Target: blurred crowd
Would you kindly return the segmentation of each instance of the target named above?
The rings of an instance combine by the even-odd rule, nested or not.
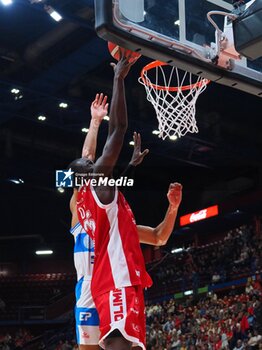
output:
[[[188,289],[195,290],[201,286],[208,284],[216,284],[236,279],[237,277],[246,276],[254,274],[258,271],[262,270],[262,237],[255,234],[252,226],[244,225],[240,227],[229,231],[222,240],[199,247],[191,247],[178,254],[171,256],[167,259],[155,269],[151,270],[155,286],[161,285],[165,291],[172,288],[172,291],[184,291]]]
[[[15,333],[9,332],[1,334],[0,332],[0,350],[11,350],[15,349],[19,350],[24,348],[24,345],[30,341],[33,337],[31,333],[28,329],[23,328],[19,328]]]
[[[78,345],[77,345],[75,340],[66,340],[64,341],[63,340],[59,341],[59,342],[55,348],[55,350],[76,350],[78,349]]]
[[[77,350],[78,348],[74,335],[74,330],[70,326],[66,332],[59,330],[52,332],[45,332],[39,336],[33,337],[29,329],[20,329],[14,333],[8,332],[1,334],[0,332],[0,350],[20,350],[28,348],[38,350]],[[35,339],[34,343],[32,343],[32,339]]]
[[[262,258],[262,236],[257,236],[251,226],[244,225],[236,229],[229,231],[220,241],[211,243],[198,247],[190,247],[178,254],[171,256],[149,269],[157,292],[160,285],[163,294],[168,295],[171,290],[181,292],[191,290],[193,294],[184,301],[179,303],[173,299],[160,303],[151,304],[146,306],[147,330],[147,350],[262,350],[262,288],[261,284]],[[37,350],[78,350],[74,337],[74,326],[72,325],[63,332],[55,332],[47,337],[42,335]],[[214,292],[208,293],[203,299],[197,292],[198,288],[208,285],[214,288],[216,284],[235,280],[240,277],[255,276],[256,278],[248,278],[244,293],[238,294],[234,286],[227,292],[226,296],[218,297]],[[0,350],[24,349],[26,343],[30,342],[33,337],[29,330],[21,328],[14,333],[0,333]]]
[[[191,296],[182,304],[177,304],[174,299],[161,303],[146,306],[147,326],[147,338],[148,350],[255,350],[262,349],[262,312],[261,303],[262,289],[259,279],[255,282],[248,281],[246,288],[245,293],[236,296],[235,290],[228,295],[219,299],[215,293],[210,293],[204,298],[197,301]]]

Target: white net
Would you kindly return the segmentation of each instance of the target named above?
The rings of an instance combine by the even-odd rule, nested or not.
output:
[[[178,68],[170,66],[164,63],[159,62],[151,68],[142,70],[143,74],[139,79],[139,82],[145,87],[147,95],[147,100],[151,102],[156,112],[159,125],[159,137],[164,140],[168,137],[172,139],[186,135],[188,133],[197,133],[198,129],[195,117],[196,111],[196,102],[199,96],[206,88],[209,80],[193,75],[189,72],[181,72]],[[153,74],[152,73],[155,68],[155,77],[152,78]],[[150,72],[151,78],[148,76]],[[156,81],[152,82],[153,78]]]

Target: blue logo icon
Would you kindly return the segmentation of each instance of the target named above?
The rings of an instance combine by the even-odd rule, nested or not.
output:
[[[57,170],[56,173],[56,187],[63,187],[68,188],[73,187],[73,176],[74,172],[70,169],[68,170]]]

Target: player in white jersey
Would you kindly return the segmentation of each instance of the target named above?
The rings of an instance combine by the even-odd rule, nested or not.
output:
[[[72,215],[71,228],[70,232],[73,234],[75,242],[74,251],[74,261],[77,274],[77,282],[75,290],[76,298],[75,314],[77,343],[80,350],[99,350],[98,343],[100,334],[99,327],[99,321],[98,316],[90,290],[91,280],[93,270],[94,256],[94,249],[93,242],[83,229],[78,220],[76,208],[77,190],[74,190],[74,192],[70,202],[70,208]],[[91,108],[91,121],[88,133],[86,137],[82,151],[82,157],[92,161],[95,159],[98,129],[103,119],[107,114],[108,109],[107,96],[103,96],[103,94],[97,94],[95,99],[92,103]]]
[[[99,321],[97,312],[93,300],[90,289],[94,259],[94,249],[92,241],[83,229],[80,223],[78,223],[69,231],[73,234],[75,242],[74,253],[74,261],[77,274],[77,282],[75,290],[76,300],[75,313],[77,342],[80,349],[97,349],[96,345],[98,341],[100,332],[99,331]]]

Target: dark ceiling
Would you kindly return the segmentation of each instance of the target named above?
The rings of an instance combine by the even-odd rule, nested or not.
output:
[[[79,156],[85,135],[80,129],[88,126],[90,119],[89,106],[97,92],[104,92],[111,97],[113,72],[109,64],[111,60],[107,48],[107,43],[98,38],[94,30],[94,6],[92,0],[51,0],[45,3],[52,6],[64,17],[58,24],[43,10],[43,2],[31,4],[29,0],[14,0],[13,5],[5,7],[0,4],[0,121],[1,125],[0,134],[1,157],[0,161],[1,217],[0,255],[3,262],[16,256],[28,258],[33,247],[46,243],[65,256],[71,255],[71,241],[69,237],[70,216],[69,209],[70,189],[61,195],[55,188],[55,170],[64,168],[75,158]],[[126,82],[126,91],[129,115],[129,127],[119,165],[119,171],[127,164],[132,152],[129,142],[135,129],[142,134],[143,146],[150,149],[150,153],[142,166],[137,170],[135,190],[127,194],[139,223],[154,225],[161,219],[166,207],[166,191],[170,181],[181,181],[184,187],[184,198],[180,213],[193,211],[208,205],[225,201],[259,189],[261,184],[261,165],[262,137],[261,118],[262,104],[260,98],[212,83],[197,102],[197,119],[200,132],[174,141],[161,141],[151,132],[158,127],[154,111],[146,99],[144,90],[137,81],[141,68],[151,60],[142,57],[133,68]],[[101,151],[107,134],[107,122],[103,121],[99,136],[98,155]],[[22,178],[24,182],[18,185],[9,180]],[[61,102],[69,103],[67,109],[58,108]],[[46,115],[45,123],[37,120],[38,115]],[[15,95],[10,92],[14,88],[21,90]]]

